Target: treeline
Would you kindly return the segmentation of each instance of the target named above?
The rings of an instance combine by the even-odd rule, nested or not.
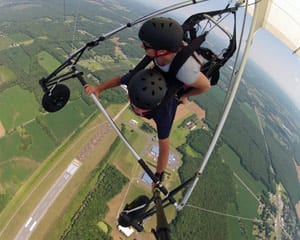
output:
[[[221,139],[238,155],[241,160],[241,163],[254,178],[263,182],[268,189],[273,192],[275,191],[274,179],[270,171],[269,167],[271,163],[267,153],[263,137],[259,129],[248,118],[240,108],[238,104],[234,103],[231,110],[222,132]],[[206,122],[212,130],[215,128],[219,120],[224,100],[220,94],[221,90],[217,88],[212,88],[213,92],[197,97],[195,100],[197,104],[204,105],[207,109]]]
[[[69,228],[61,237],[61,239],[68,240],[75,239],[73,240],[84,239],[94,239],[105,240],[112,239],[109,234],[102,231],[97,225],[98,222],[104,219],[105,216],[108,211],[107,202],[114,196],[119,193],[122,188],[129,180],[121,174],[116,168],[111,165],[109,165],[100,173],[94,189],[87,195],[80,208],[77,213],[73,216],[72,222]]]
[[[60,239],[66,240],[89,239],[93,239],[106,240],[111,239],[109,232],[111,229],[108,224],[108,232],[106,233],[101,230],[97,225],[97,223],[103,220],[108,211],[107,202],[118,193],[120,192],[122,188],[128,181],[128,179],[112,165],[108,164],[110,157],[121,142],[120,138],[116,138],[98,165],[93,171],[90,176],[91,179],[98,175],[97,180],[94,187],[85,198],[80,207],[72,218],[70,224],[63,233]],[[120,132],[124,133],[125,129],[123,124]]]
[[[232,109],[224,128],[223,131],[222,137],[227,144],[232,148],[239,157],[241,159],[241,163],[256,180],[260,180],[267,186],[270,191],[275,192],[275,188],[273,178],[272,178],[269,166],[271,165],[268,155],[263,136],[260,131],[247,117],[241,110],[237,104],[233,104]]]
[[[147,133],[151,134],[156,132],[156,130],[149,124],[145,122],[144,121],[140,127],[140,129],[146,132]]]
[[[298,202],[300,198],[299,185],[297,174],[294,163],[292,160],[293,158],[292,152],[286,147],[280,144],[273,135],[270,129],[268,127],[265,129],[266,141],[269,148],[271,161],[274,171],[274,177],[277,183],[282,182],[288,194],[293,206]]]
[[[172,239],[176,239],[180,240],[184,239],[195,240],[203,239],[207,240],[224,239],[228,239],[228,224],[227,219],[228,218],[202,211],[196,208],[202,208],[226,213],[230,203],[237,207],[237,202],[232,172],[227,164],[220,162],[221,157],[217,153],[213,153],[211,159],[192,194],[187,206],[186,206],[182,212],[181,210],[171,224]],[[200,163],[199,158],[195,158],[188,155],[185,150],[185,145],[183,145],[177,149],[184,156],[182,157],[183,165],[179,170],[181,181],[183,181],[190,177],[199,169]],[[193,130],[190,135],[187,136],[187,141],[193,135],[205,136],[202,141],[200,136],[197,140],[197,145],[205,144],[206,138],[204,133],[199,131],[195,134]]]
[[[276,122],[270,120],[268,116],[273,115],[287,124],[292,116],[284,109],[283,105],[275,105],[272,101],[272,94],[268,89],[266,95],[256,89],[263,91],[266,87],[262,85],[262,77],[267,79],[267,83],[271,84],[267,77],[264,73],[257,79],[251,79],[251,74],[246,85],[241,84],[237,99],[234,103],[224,127],[221,137],[239,157],[243,166],[256,180],[260,180],[271,192],[275,193],[275,183],[282,182],[288,192],[293,204],[300,200],[299,185],[293,160],[294,159],[299,163],[300,156],[299,145],[298,141],[279,131],[279,127]],[[222,92],[218,87],[214,87],[210,91],[195,98],[196,103],[206,109],[206,123],[214,130],[219,120],[224,100]],[[246,115],[241,109],[239,103],[246,102],[253,106],[255,105],[265,116],[264,124],[265,139],[260,130]],[[259,100],[265,103],[264,105],[255,98],[247,93],[249,86],[256,91],[257,96],[263,98]],[[258,84],[262,88],[259,88],[254,84]],[[291,126],[289,123],[285,126]]]
[[[194,131],[191,131],[188,138],[186,143],[190,145],[194,151],[195,150],[197,152],[202,154],[203,155],[205,154],[208,148],[212,138],[212,134],[210,132],[200,129],[198,129]],[[220,146],[221,142],[219,141],[217,146],[216,147]]]

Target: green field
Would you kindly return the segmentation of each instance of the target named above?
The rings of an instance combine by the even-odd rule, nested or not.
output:
[[[31,92],[24,90],[18,86],[14,86],[2,92],[0,96],[0,106],[1,110],[0,115],[0,119],[5,128],[7,133],[12,130],[12,129],[29,121],[34,119],[39,113],[39,109],[40,105],[36,101],[34,96]]]
[[[32,38],[27,35],[23,33],[19,32],[20,33],[16,33],[9,35],[10,38],[17,42],[27,42],[32,40]]]
[[[12,70],[6,66],[4,65],[0,65],[0,87],[1,85],[1,84],[15,80],[16,80],[16,76]]]
[[[224,161],[230,166],[231,170],[237,174],[255,194],[257,197],[261,194],[263,190],[266,190],[266,188],[260,181],[256,181],[240,164],[240,160],[238,156],[226,145],[224,144],[223,146],[219,148],[220,156],[222,156],[223,161]]]
[[[253,222],[259,218],[258,212],[258,208],[259,204],[248,191],[239,181],[235,179],[235,184],[237,196],[237,201],[238,209],[229,204],[228,210],[228,214],[241,217],[240,219],[236,219],[228,218],[229,222],[228,223],[228,231],[230,236],[233,236],[228,239],[255,239],[252,233],[253,231]],[[243,218],[250,219],[245,221]],[[253,218],[253,221],[249,220]]]
[[[14,42],[13,40],[6,36],[4,37],[2,37],[0,43],[0,50],[3,50],[9,48],[9,46],[11,46]]]
[[[31,56],[27,53],[25,52],[23,48],[17,47],[13,48],[12,48],[7,52],[7,56],[12,60],[10,61],[14,64],[14,68],[16,67],[23,70],[25,73],[29,74],[32,67],[34,67],[32,64]]]
[[[79,65],[84,67],[88,69],[88,70],[93,72],[96,71],[103,70],[105,69],[101,64],[94,60],[84,60],[80,61]]]
[[[101,221],[99,222],[98,222],[97,226],[105,233],[107,234],[108,232],[108,227],[105,222]]]
[[[46,126],[52,126],[49,129],[54,135],[57,141],[60,142],[66,137],[78,128],[79,128],[81,123],[94,111],[94,106],[87,106],[81,99],[77,99],[76,101],[70,102],[62,109],[60,111],[45,115],[44,119],[46,123]]]
[[[250,104],[244,103],[243,102],[240,106],[241,109],[246,115],[256,126],[258,128],[260,127],[259,124],[256,113],[255,112],[249,105]]]
[[[49,74],[60,65],[60,62],[57,60],[51,55],[48,52],[44,51],[42,51],[37,54],[38,62],[42,68],[43,67]]]
[[[1,185],[5,186],[5,193],[8,194],[6,193],[14,194],[17,188],[31,175],[38,165],[38,164],[27,158],[23,157],[17,157],[15,158],[10,161],[3,164],[1,164],[1,172],[0,179]],[[6,186],[10,186],[9,188]]]
[[[30,136],[31,138],[31,142],[30,146],[25,150],[30,154],[31,158],[38,162],[41,162],[46,159],[49,154],[55,149],[55,146],[52,140],[41,127],[36,121],[34,121],[25,126],[26,130]]]

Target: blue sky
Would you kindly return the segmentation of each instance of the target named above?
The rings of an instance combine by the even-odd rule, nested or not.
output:
[[[256,33],[250,50],[249,57],[253,60],[267,72],[268,72],[277,83],[283,90],[295,103],[300,110],[300,57],[292,53],[292,50],[290,49],[269,32],[264,29],[259,29]],[[190,6],[173,12],[188,16],[193,13],[204,11],[209,11],[225,7],[228,1],[222,0],[209,0],[209,1]],[[157,9],[176,3],[183,2],[179,0],[151,0],[146,1]],[[293,3],[298,5],[300,10],[300,0]],[[144,3],[146,2],[144,0],[139,0]]]

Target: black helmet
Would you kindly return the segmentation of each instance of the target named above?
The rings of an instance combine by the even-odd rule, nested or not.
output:
[[[130,81],[128,87],[128,93],[131,103],[136,107],[147,110],[151,110],[158,106],[162,101],[167,91],[167,87],[165,79],[159,71],[154,69],[143,69],[134,75]]]
[[[182,45],[183,35],[183,30],[181,26],[178,22],[171,18],[157,17],[158,18],[153,18],[145,22],[142,26],[139,31],[139,36],[140,40],[144,43],[145,47],[152,48],[158,50],[164,49],[173,52],[177,52]]]

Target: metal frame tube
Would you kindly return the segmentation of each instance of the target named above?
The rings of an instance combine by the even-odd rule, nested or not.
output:
[[[256,20],[258,16],[258,11],[257,11],[259,4],[258,2],[255,6],[253,18],[251,23],[251,27],[249,32],[245,49],[242,60],[241,61],[240,70],[237,75],[235,83],[234,83],[231,95],[229,97],[228,102],[225,108],[222,116],[219,123],[209,147],[202,163],[198,171],[198,174],[196,178],[191,186],[179,204],[177,208],[177,210],[182,210],[183,208],[187,203],[198,181],[200,176],[203,172],[216,145],[218,139],[220,135],[229,114],[232,105],[234,100],[243,74],[247,59],[252,42],[255,32],[255,26]]]

